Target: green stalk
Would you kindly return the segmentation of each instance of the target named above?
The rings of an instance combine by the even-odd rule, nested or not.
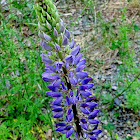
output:
[[[140,72],[134,79],[127,87],[128,88],[126,88],[120,93],[115,96],[110,102],[109,104],[108,102],[108,106],[104,109],[106,109],[110,108],[110,105],[112,105],[114,101],[114,99],[115,99],[120,96],[131,87],[132,84],[139,78],[140,74]]]

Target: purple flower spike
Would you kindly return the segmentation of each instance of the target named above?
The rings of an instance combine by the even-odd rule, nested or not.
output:
[[[50,74],[54,72],[49,69],[50,68],[45,68],[46,73],[49,73]]]
[[[79,90],[84,90],[88,89],[88,86],[84,85],[80,85],[82,86],[79,86]]]
[[[52,116],[55,118],[59,118],[63,116],[63,112],[58,112]]]
[[[70,49],[74,48],[75,43],[74,39],[72,39],[70,45],[69,49],[70,47]]]
[[[89,77],[85,79],[80,83],[83,85],[88,84],[88,82],[92,80],[92,79],[93,78]]]
[[[54,28],[53,34],[56,38],[58,35],[58,33],[56,29]]]
[[[78,45],[71,51],[71,55],[75,55],[74,56],[78,54],[80,51],[80,46]]]
[[[44,38],[48,41],[51,41],[51,37],[43,32],[43,34]]]
[[[55,81],[54,80],[53,85],[55,87],[59,87],[61,83],[61,79],[59,79]]]
[[[86,108],[80,107],[80,110],[85,114],[90,114],[89,110]]]
[[[81,65],[77,67],[76,66],[75,72],[80,72],[87,66],[85,65]]]
[[[86,61],[86,59],[82,59],[77,65],[78,66],[84,65]]]
[[[69,125],[65,128],[66,132],[66,138],[68,138],[72,135],[73,131],[73,129],[71,125]]]
[[[51,111],[58,112],[62,111],[64,110],[60,107],[58,108],[51,109],[53,110]]]
[[[97,140],[97,136],[95,135],[88,135],[91,140]]]
[[[51,91],[56,92],[58,91],[58,87],[56,87],[52,85],[49,85],[47,86]]]
[[[95,125],[93,130],[96,130],[98,126],[98,124]]]
[[[74,96],[70,97],[70,100],[73,105],[75,105],[77,101],[77,100],[76,96],[72,95]]]
[[[74,73],[73,72],[69,72],[68,76],[72,78],[74,75]]]
[[[84,55],[82,54],[78,54],[75,59],[74,64],[77,65],[82,57]]]
[[[54,80],[60,79],[60,76],[58,75],[49,76],[51,75],[46,72],[44,72],[43,74],[42,72],[42,77],[44,81],[51,82],[56,81]]]
[[[42,76],[43,81],[49,82],[53,82],[54,80],[54,79],[43,77]]]
[[[77,83],[77,79],[75,78],[69,78],[69,80],[72,85],[76,85]]]
[[[56,72],[56,70],[53,66],[46,64],[44,65],[51,70],[51,71]]]
[[[57,72],[58,71],[62,68],[63,62],[61,61],[57,61],[55,62],[56,68]]]
[[[95,85],[91,83],[86,85],[88,86],[88,90],[89,89],[93,87]]]
[[[56,129],[55,130],[55,131],[59,131],[60,132],[65,130],[66,126],[60,126]]]
[[[43,26],[40,29],[39,35],[42,39],[40,44],[47,52],[41,54],[42,60],[45,64],[45,71],[42,75],[42,79],[47,82],[51,83],[46,85],[50,91],[45,92],[47,95],[54,98],[50,102],[54,118],[59,118],[53,121],[59,121],[59,123],[56,123],[56,131],[66,134],[66,139],[72,140],[73,132],[75,133],[75,140],[79,140],[86,139],[96,140],[101,130],[97,129],[99,121],[95,119],[99,111],[100,110],[94,108],[98,105],[94,102],[95,96],[91,97],[93,92],[90,89],[95,85],[89,82],[92,81],[92,77],[88,77],[88,72],[84,71],[86,60],[87,59],[83,58],[83,54],[79,52],[81,50],[79,45],[75,45],[75,40],[70,38],[70,32],[66,28],[63,23],[63,22],[60,18],[55,16],[51,17],[51,12],[56,12],[56,16],[59,14],[55,11],[56,7],[53,5],[54,11],[50,11],[49,5],[45,3],[39,4],[42,9],[42,6],[46,6],[48,14],[47,15],[47,19],[45,20],[46,17],[44,11],[41,11],[45,17],[43,18],[41,13],[41,17],[43,20],[40,25],[44,25],[46,20],[47,29],[46,33],[41,30],[44,30]],[[51,18],[53,19],[53,23],[49,23]],[[91,125],[92,128],[87,126]]]
[[[66,121],[69,122],[73,119],[73,113],[71,108],[69,108],[69,109],[66,116]]]
[[[52,55],[52,53],[48,51],[47,54],[48,56]]]
[[[90,109],[92,109],[97,106],[97,103],[93,102],[89,102],[87,103]]]
[[[61,83],[62,89],[67,90],[67,89],[64,84],[62,80]]]
[[[66,104],[69,105],[70,105],[70,100],[68,96],[66,96]]]
[[[100,122],[98,120],[94,119],[90,119],[88,120],[90,124],[98,124]]]
[[[70,67],[69,68],[69,63],[65,62],[66,69],[68,70]]]
[[[70,115],[72,111],[71,107],[70,109],[69,107],[67,115]]]
[[[73,91],[70,90],[69,95],[72,96],[73,96]]]
[[[72,135],[73,131],[73,128],[70,129],[70,130],[66,132],[66,138],[68,138]]]
[[[50,102],[54,105],[60,105],[62,101],[63,97],[59,97],[54,100]]]
[[[81,126],[83,129],[88,130],[88,128],[87,121],[84,119],[79,120],[81,121]]]
[[[48,58],[48,56],[44,53],[41,54],[42,60],[43,62],[49,64],[53,63],[52,62],[52,60]]]
[[[72,125],[68,125],[65,129],[66,130],[70,130],[72,127],[73,129]]]
[[[97,129],[92,132],[96,135],[97,135],[101,133],[103,131],[99,129]]]
[[[47,91],[46,93],[48,96],[55,97],[61,97],[62,95],[62,93],[58,92]]]
[[[64,28],[65,29],[62,21],[61,20],[59,27],[59,33],[60,33],[64,32]]]
[[[94,95],[93,97],[89,97],[84,101],[86,102],[90,102],[96,98]]]
[[[92,93],[92,92],[88,90],[82,91],[83,90],[80,91],[81,95],[83,95],[84,97],[88,97],[93,94]]]
[[[76,75],[78,78],[83,79],[88,76],[88,72],[77,72]]]
[[[45,41],[41,40],[40,44],[44,49],[48,51],[52,50],[52,47],[48,45]]]
[[[77,139],[78,135],[78,134],[75,130],[75,136]]]
[[[55,42],[55,47],[56,51],[60,51],[60,46],[56,43]]]
[[[70,33],[66,28],[65,30],[65,35],[69,40],[70,34]]]
[[[66,62],[71,64],[72,62],[73,64],[73,56],[71,55],[67,55],[69,56],[65,57]]]
[[[84,107],[88,107],[88,104],[84,103],[81,103],[80,106],[86,108]]]
[[[96,114],[100,111],[97,109],[95,110],[89,114],[88,119],[93,119],[98,115]]]
[[[62,43],[62,45],[67,45],[68,43],[68,38],[64,35]]]
[[[42,34],[39,30],[38,35],[41,39],[44,39],[43,32]]]
[[[56,123],[56,126],[66,126],[66,123]]]
[[[62,105],[51,105],[51,108],[58,108]]]
[[[74,86],[75,85],[77,85],[78,81],[75,76],[74,78],[73,76],[73,78],[75,82]]]

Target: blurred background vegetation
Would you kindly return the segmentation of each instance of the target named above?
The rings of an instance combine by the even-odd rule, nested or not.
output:
[[[76,41],[81,45],[83,54],[87,60],[87,69],[94,80],[95,86],[93,94],[97,96],[98,107],[100,110],[99,119],[101,122],[100,126],[103,132],[99,139],[104,140],[132,140],[130,139],[139,140],[140,138],[140,73],[140,21],[140,0],[119,0],[115,1],[111,0],[102,0],[98,1],[88,0],[74,0],[70,1],[66,0],[54,0],[61,14],[63,19]],[[44,71],[44,65],[41,60],[40,56],[42,49],[40,46],[40,41],[37,35],[37,18],[33,8],[34,2],[33,0],[1,0],[0,9],[0,140],[5,140],[9,139],[14,140],[38,140],[65,139],[65,135],[60,135],[54,131],[54,121],[51,116],[51,110],[49,106],[50,97],[46,96],[47,84],[42,79],[41,75]]]

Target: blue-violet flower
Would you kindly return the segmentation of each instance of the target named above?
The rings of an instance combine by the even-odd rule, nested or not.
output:
[[[88,77],[88,72],[84,71],[86,59],[82,58],[84,56],[80,52],[80,46],[75,44],[74,39],[70,39],[70,32],[66,29],[62,20],[60,18],[57,9],[51,0],[36,0],[36,4],[34,7],[38,16],[39,22],[39,36],[41,39],[41,45],[44,49],[43,53],[41,54],[42,60],[45,64],[45,71],[42,75],[43,80],[51,84],[47,86],[50,91],[47,91],[46,94],[54,98],[51,102],[51,106],[53,113],[53,117],[58,119],[56,123],[55,122],[56,127],[56,131],[66,134],[66,138],[70,139],[75,135],[76,139],[87,139],[96,140],[98,136],[101,132],[101,130],[97,129],[99,122],[96,117],[99,110],[94,108],[98,105],[94,102],[95,96],[93,96],[91,89],[95,85],[89,82],[93,79],[90,77]]]

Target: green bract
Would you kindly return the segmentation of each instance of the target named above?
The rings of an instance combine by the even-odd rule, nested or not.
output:
[[[38,17],[39,21],[38,25],[40,30],[44,32],[50,32],[50,34],[53,30],[53,26],[54,27],[58,30],[57,31],[59,30],[60,17],[57,10],[56,6],[53,4],[51,0],[37,0],[36,3],[36,5],[34,5],[34,8]]]

